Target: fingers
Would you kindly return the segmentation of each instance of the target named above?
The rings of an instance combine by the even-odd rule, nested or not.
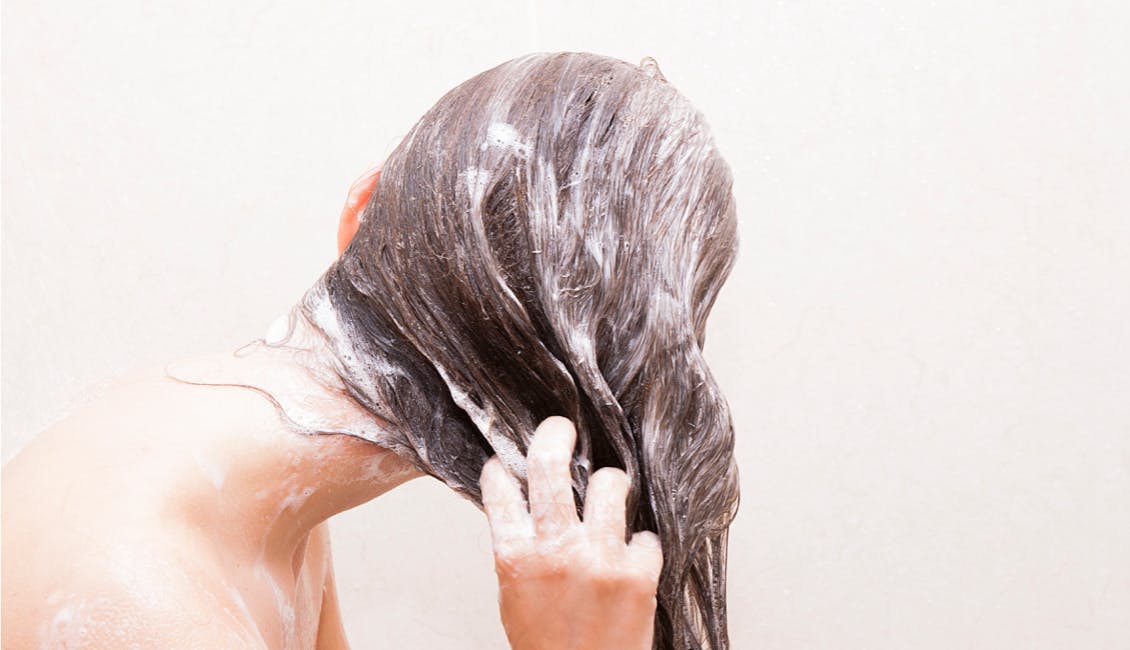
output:
[[[480,478],[483,503],[491,529],[492,543],[495,548],[532,536],[533,526],[518,482],[505,468],[497,457],[491,457],[484,466]]]
[[[538,576],[551,577],[557,594],[561,593],[560,580],[573,580],[581,590],[614,587],[617,594],[637,594],[654,609],[656,589],[663,569],[663,555],[658,536],[650,531],[636,532],[625,545],[626,520],[626,499],[629,492],[629,478],[623,471],[615,468],[601,468],[590,477],[584,510],[584,524],[578,520],[573,494],[570,467],[577,434],[571,422],[563,417],[551,417],[541,423],[533,435],[527,455],[528,510],[518,481],[495,456],[484,465],[480,479],[483,503],[490,525],[500,587],[526,582],[537,586]],[[565,566],[559,558],[569,558]]]
[[[536,533],[540,535],[550,535],[558,533],[568,527],[579,523],[573,497],[570,467],[576,434],[573,424],[566,418],[555,416],[544,420],[536,430],[527,455],[527,480],[531,515]]]
[[[597,471],[591,476],[586,493],[584,509],[584,524],[590,535],[613,542],[618,546],[623,546],[626,529],[625,507],[629,486],[628,476],[621,470],[607,467]]]
[[[659,537],[652,531],[641,531],[633,534],[628,546],[628,555],[636,566],[646,573],[651,578],[658,581],[663,568],[663,557]]]

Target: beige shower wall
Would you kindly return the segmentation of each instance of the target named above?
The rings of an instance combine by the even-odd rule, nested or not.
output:
[[[351,179],[383,156],[442,92],[480,70],[532,50],[583,49],[636,61],[648,54],[705,113],[734,169],[743,243],[740,261],[714,312],[707,353],[734,406],[744,495],[732,536],[729,576],[733,647],[740,649],[1130,648],[1130,11],[1126,2],[970,2],[430,3],[109,0],[101,2],[7,0],[3,7],[3,457],[7,459],[97,380],[140,364],[198,352],[226,350],[265,331],[332,259],[336,217]],[[432,481],[420,480],[333,522],[346,625],[356,648],[502,648],[486,525],[478,511]]]

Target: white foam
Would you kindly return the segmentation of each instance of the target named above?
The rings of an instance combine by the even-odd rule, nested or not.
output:
[[[280,503],[280,513],[289,510],[298,511],[305,503],[313,493],[313,487],[305,487],[299,491],[294,488],[290,490]]]
[[[319,290],[317,294],[317,299],[314,305],[312,317],[315,324],[333,341],[344,341],[345,337],[339,320],[337,314],[324,290]]]
[[[90,618],[86,601],[73,598],[57,610],[43,632],[40,647],[44,649],[67,648],[79,648],[86,647],[91,643]]]
[[[264,337],[265,342],[272,345],[280,343],[284,340],[289,330],[289,325],[290,321],[289,316],[284,314],[273,321]]]
[[[585,237],[584,244],[585,249],[598,265],[602,265],[603,261],[603,252],[601,248],[601,244],[592,237]]]
[[[461,175],[467,187],[470,198],[473,204],[480,203],[485,192],[486,185],[489,180],[489,172],[484,169],[476,167],[468,167]]]
[[[494,146],[517,153],[524,156],[529,154],[530,149],[529,145],[522,140],[520,135],[512,125],[504,122],[495,122],[490,125],[487,134],[487,140],[481,148],[485,149],[489,146]]]
[[[282,623],[283,641],[283,647],[287,649],[294,647],[295,623],[295,611],[294,604],[287,597],[282,587],[263,563],[258,563],[255,568],[255,573],[258,578],[267,581],[275,597],[277,609]]]
[[[377,395],[374,378],[378,374],[398,373],[389,364],[361,363],[362,358],[351,341],[345,334],[337,313],[324,289],[320,288],[317,293],[312,316],[314,325],[321,329],[331,345],[337,352],[336,356],[342,367],[353,381],[358,383],[367,395]]]
[[[235,603],[244,618],[243,622],[245,630],[255,638],[261,640],[265,640],[263,633],[239,590],[234,587],[229,587],[229,595]]]
[[[504,464],[524,479],[526,467],[525,458],[514,441],[507,437],[496,432],[493,425],[494,421],[493,409],[477,407],[465,391],[453,382],[447,371],[440,364],[434,363],[435,368],[448,387],[452,399],[470,418],[489,443]]]

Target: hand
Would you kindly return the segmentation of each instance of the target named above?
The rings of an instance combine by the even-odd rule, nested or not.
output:
[[[513,650],[651,650],[657,586],[663,562],[658,537],[652,532],[636,532],[625,545],[625,503],[629,485],[627,475],[619,469],[602,468],[590,477],[582,521],[577,517],[569,470],[576,433],[569,419],[555,416],[540,423],[528,451],[528,510],[517,481],[494,456],[483,467],[481,478],[483,502],[491,527],[502,622]]]

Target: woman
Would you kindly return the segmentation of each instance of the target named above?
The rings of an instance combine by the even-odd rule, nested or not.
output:
[[[731,175],[696,110],[664,80],[651,60],[639,67],[587,53],[530,54],[482,73],[448,93],[422,118],[384,164],[355,185],[339,226],[340,257],[285,318],[235,354],[189,359],[135,374],[39,437],[4,470],[4,647],[345,647],[333,586],[326,519],[422,474],[435,476],[486,510],[492,528],[503,625],[514,648],[725,648],[725,539],[738,499],[729,411],[702,358],[706,317],[737,253]]]

